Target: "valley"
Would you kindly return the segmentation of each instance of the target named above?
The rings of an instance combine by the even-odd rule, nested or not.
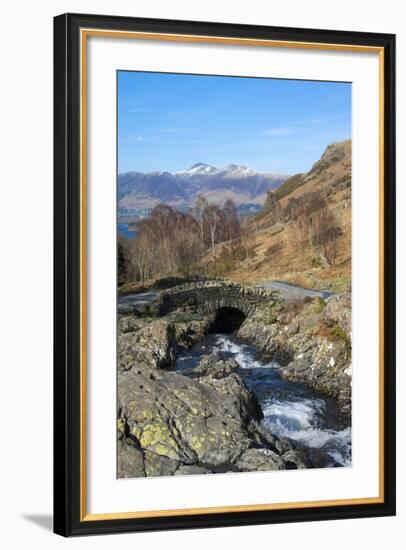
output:
[[[183,201],[191,200],[190,207],[178,210],[176,192],[172,204],[156,204],[147,216],[123,228],[135,232],[119,239],[118,348],[118,477],[129,477],[351,466],[351,141],[331,144],[308,172],[287,178],[263,193],[265,182],[241,181],[232,188],[233,195],[263,202],[260,210],[242,218],[232,197],[219,201],[221,182],[211,183],[211,196],[205,179],[217,170],[200,164],[191,169],[198,176],[192,189],[190,181],[183,189]],[[202,190],[201,178],[205,180],[205,193],[193,194]],[[136,191],[127,189],[129,198]]]

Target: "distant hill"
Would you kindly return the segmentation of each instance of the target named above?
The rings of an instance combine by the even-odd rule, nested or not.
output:
[[[281,174],[276,174],[256,171],[243,166],[232,164],[219,168],[202,163],[198,163],[186,170],[172,173],[166,171],[146,173],[136,172],[128,172],[118,175],[118,200],[119,214],[126,215],[132,212],[137,212],[147,208],[152,208],[160,203],[164,203],[181,208],[191,207],[199,194],[203,194],[209,201],[220,203],[224,202],[227,198],[232,198],[238,206],[241,206],[247,210],[262,206],[269,190],[275,189],[287,180],[289,176]]]

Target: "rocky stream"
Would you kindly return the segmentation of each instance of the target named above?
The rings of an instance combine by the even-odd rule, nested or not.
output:
[[[255,311],[255,315],[248,316],[232,308],[220,308],[214,313],[203,314],[179,309],[163,315],[148,312],[119,314],[118,326],[118,477],[129,477],[328,467],[342,467],[351,465],[351,378],[350,307],[348,296],[336,296],[326,300],[316,299],[296,308],[277,300]]]

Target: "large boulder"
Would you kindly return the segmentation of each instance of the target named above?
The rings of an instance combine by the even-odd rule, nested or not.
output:
[[[254,421],[259,421],[263,419],[263,413],[258,400],[256,394],[249,390],[239,375],[233,373],[226,377],[218,379],[212,376],[204,377],[201,379],[201,383],[214,389],[217,393],[226,397],[227,401],[230,405],[227,411],[229,416],[240,421],[245,425]]]
[[[118,379],[119,412],[118,429],[122,446],[119,451],[119,477],[162,475],[208,473],[212,471],[248,471],[258,469],[285,469],[285,462],[282,455],[293,448],[265,430],[260,424],[263,414],[255,394],[248,389],[241,378],[235,371],[239,365],[234,361],[229,365],[227,360],[214,354],[203,361],[204,367],[202,376],[190,378],[176,372],[162,370],[145,365],[119,371]],[[218,372],[215,359],[220,361],[221,377],[217,377]],[[121,450],[128,444],[132,449]],[[136,463],[131,467],[131,456]],[[226,376],[224,370],[232,372]],[[254,451],[247,455],[248,450]]]
[[[136,441],[140,448],[190,465],[198,463],[215,464],[232,463],[245,450],[251,446],[250,422],[260,418],[260,409],[254,396],[245,386],[239,377],[205,382],[191,379],[174,372],[166,372],[154,369],[134,369],[119,372],[118,383],[120,422],[125,424],[125,431]]]
[[[118,324],[118,370],[125,371],[139,366],[151,368],[165,368],[172,365],[176,357],[176,338],[174,325],[166,320],[162,319],[138,319],[130,316],[121,318]]]
[[[166,317],[174,324],[177,344],[178,348],[183,349],[188,349],[201,340],[207,332],[211,321],[210,317],[190,313],[178,312],[174,312]]]

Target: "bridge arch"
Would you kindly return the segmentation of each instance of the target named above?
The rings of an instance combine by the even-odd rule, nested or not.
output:
[[[203,315],[218,314],[219,323],[225,315],[226,310],[234,319],[236,325],[242,319],[253,315],[257,308],[265,304],[275,303],[275,293],[266,290],[217,280],[206,280],[201,282],[178,285],[161,293],[158,300],[160,313],[164,315],[178,309],[198,313]]]
[[[234,307],[222,307],[216,310],[212,321],[209,328],[209,332],[214,333],[230,333],[234,332],[239,329],[242,324],[246,318],[246,314],[241,311],[241,310]]]

